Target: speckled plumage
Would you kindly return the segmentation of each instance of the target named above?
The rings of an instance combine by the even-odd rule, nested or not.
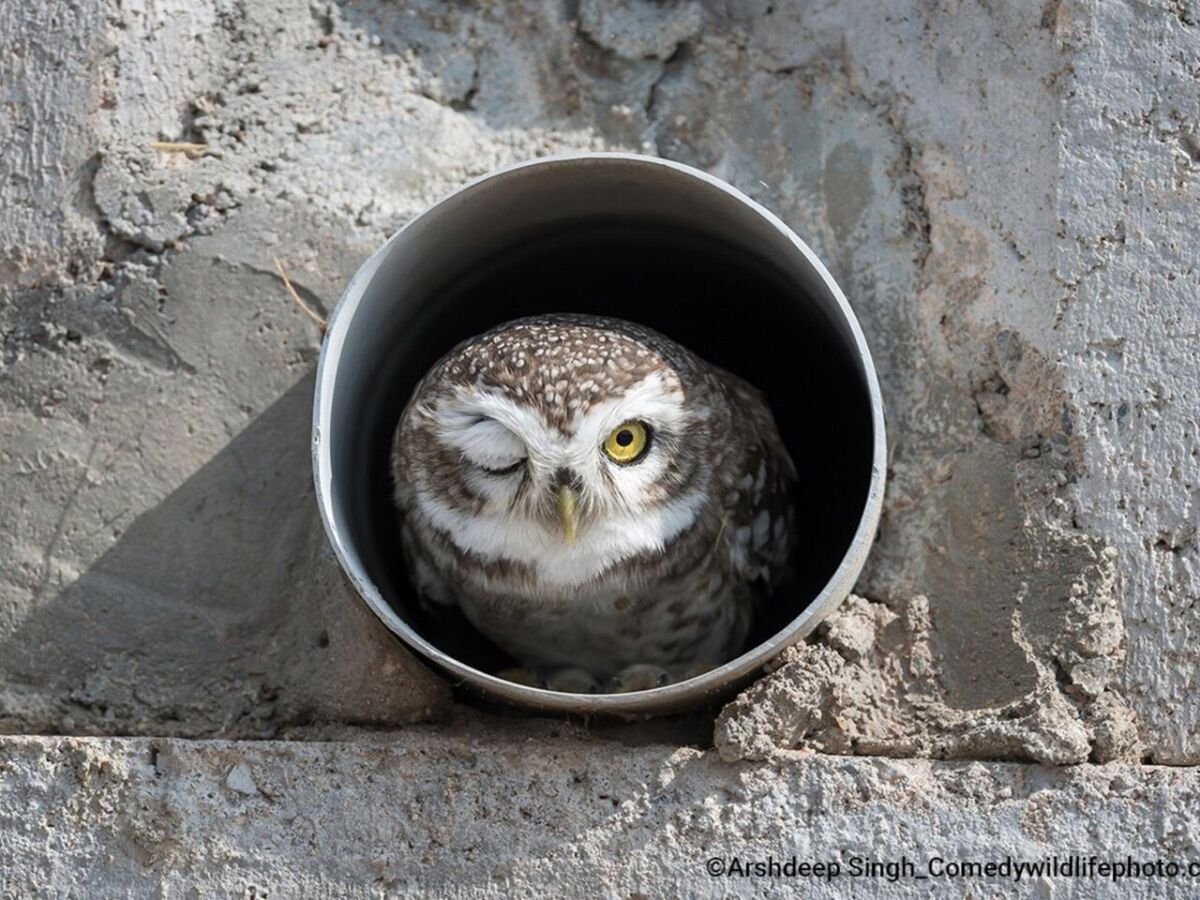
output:
[[[603,680],[632,665],[649,664],[674,672],[721,664],[741,651],[756,604],[768,597],[790,553],[794,469],[761,394],[740,379],[711,365],[658,333],[624,321],[560,315],[517,320],[459,345],[434,366],[416,389],[397,427],[392,467],[410,573],[425,603],[457,605],[477,628],[527,667],[577,666]],[[605,456],[600,447],[609,431],[630,420],[646,423],[650,437],[643,459],[622,465]],[[566,483],[579,495],[578,538],[565,541],[554,502],[555,491]]]

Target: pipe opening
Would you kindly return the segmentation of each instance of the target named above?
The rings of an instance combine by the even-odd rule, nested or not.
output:
[[[513,318],[547,312],[581,312],[625,318],[655,328],[713,363],[738,374],[764,392],[800,475],[797,522],[800,551],[794,561],[795,587],[755,624],[746,651],[784,630],[821,593],[846,558],[871,502],[877,437],[869,373],[844,314],[807,262],[787,272],[790,245],[762,241],[734,215],[717,217],[728,198],[717,197],[712,211],[670,204],[670,196],[635,199],[634,210],[590,209],[587,202],[573,202],[568,187],[547,221],[523,222],[520,204],[501,196],[469,206],[471,188],[439,205],[394,239],[346,292],[361,296],[342,332],[332,373],[318,390],[317,423],[327,413],[328,485],[323,501],[331,535],[359,586],[369,582],[400,619],[438,650],[476,670],[491,674],[513,662],[462,619],[434,623],[422,613],[406,573],[388,463],[394,428],[417,381],[456,343]],[[457,240],[449,224],[477,221],[479,233]]]

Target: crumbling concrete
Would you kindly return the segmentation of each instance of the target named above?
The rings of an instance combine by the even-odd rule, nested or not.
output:
[[[801,650],[721,720],[723,753],[749,757],[799,742],[835,751],[1068,761],[1141,757],[1174,764],[1200,763],[1198,565],[1197,244],[1187,237],[1200,183],[1200,41],[1194,15],[1178,4],[1059,2],[1033,7],[838,2],[817,7],[760,0],[660,4],[521,1],[478,7],[432,3],[182,0],[114,5],[86,0],[65,8],[35,3],[0,6],[0,75],[6,106],[0,191],[0,728],[14,730],[265,736],[314,720],[404,721],[445,712],[445,691],[392,642],[377,642],[362,666],[332,661],[357,628],[313,591],[319,540],[307,469],[307,403],[319,335],[280,290],[273,259],[282,259],[308,302],[328,311],[352,270],[384,237],[444,191],[508,161],[570,149],[628,149],[660,154],[716,172],[781,214],[817,250],[843,285],[877,355],[894,446],[885,519],[856,603],[828,627],[823,650]],[[351,704],[377,663],[398,673],[374,698]],[[153,150],[154,140],[204,143],[203,155]]]
[[[906,606],[903,618],[884,605],[853,596],[822,628],[821,641],[790,648],[782,655],[779,668],[752,686],[724,709],[716,723],[715,744],[723,759],[766,759],[780,749],[808,748],[823,752],[950,758],[1006,758],[1061,765],[1085,762],[1140,761],[1143,751],[1132,713],[1119,695],[1108,690],[1089,696],[1090,679],[1060,680],[1031,645],[1018,619],[1013,634],[1039,664],[1031,684],[1013,700],[1003,704],[955,705],[945,696],[943,674],[932,633],[928,602],[919,596]],[[1111,657],[1086,656],[1078,663],[1089,673],[1111,661]],[[1066,666],[1055,658],[1057,672]]]

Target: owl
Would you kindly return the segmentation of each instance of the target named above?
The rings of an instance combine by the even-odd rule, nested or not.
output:
[[[577,315],[548,315],[512,321],[455,346],[419,383],[400,418],[393,445],[392,469],[407,568],[423,604],[435,611],[456,606],[474,627],[521,664],[503,676],[559,690],[628,691],[663,685],[716,667],[741,653],[755,614],[778,591],[791,554],[796,472],[763,396],[756,389],[655,331],[623,320]]]

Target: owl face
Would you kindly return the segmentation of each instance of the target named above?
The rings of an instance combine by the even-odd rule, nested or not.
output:
[[[557,320],[519,322],[459,347],[435,368],[418,389],[404,415],[397,444],[397,470],[402,506],[414,507],[462,550],[484,560],[524,564],[548,588],[581,585],[623,559],[661,552],[664,545],[694,522],[708,495],[711,408],[693,387],[690,360],[654,346],[667,339],[631,325]]]

